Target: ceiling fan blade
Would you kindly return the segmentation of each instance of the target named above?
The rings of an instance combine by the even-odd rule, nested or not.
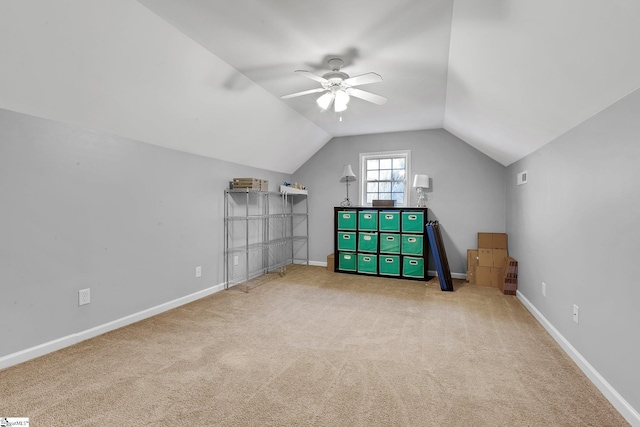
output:
[[[281,96],[281,99],[287,99],[291,98],[305,95],[315,93],[322,92],[326,90],[327,89],[321,88],[315,88],[317,89],[313,89],[305,91],[295,93],[287,95]]]
[[[379,95],[368,92],[352,87],[347,89],[347,93],[352,96],[380,105],[387,103],[387,98]]]
[[[362,85],[367,84],[379,82],[383,80],[379,74],[372,72],[367,73],[357,76],[351,77],[347,79],[342,82],[350,86]]]
[[[321,83],[328,83],[328,80],[322,77],[316,75],[308,71],[302,70],[296,70],[295,72],[300,74],[310,79],[317,81]]]

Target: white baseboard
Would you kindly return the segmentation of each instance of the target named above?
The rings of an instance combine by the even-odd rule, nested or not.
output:
[[[139,321],[202,298],[220,291],[224,289],[224,284],[219,284],[214,286],[159,305],[89,329],[54,340],[23,350],[1,357],[0,358],[0,370],[64,348],[105,333]]]
[[[631,406],[602,376],[542,314],[520,291],[516,291],[516,296],[571,358],[592,382],[603,394],[625,419],[633,426],[640,426],[640,413]]]
[[[465,280],[468,278],[467,277],[466,273],[453,273],[452,271],[451,276],[451,277],[457,279],[461,279]],[[429,276],[433,276],[437,277],[437,271],[433,271],[429,270],[428,273]]]

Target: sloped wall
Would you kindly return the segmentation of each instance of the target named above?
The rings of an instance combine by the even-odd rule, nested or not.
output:
[[[507,230],[512,254],[519,260],[519,291],[541,314],[636,411],[640,408],[640,372],[637,362],[640,345],[637,328],[640,324],[638,268],[640,233],[640,187],[637,173],[640,162],[640,91],[636,91],[534,153],[508,167],[507,174]],[[528,184],[516,186],[516,173],[527,170]],[[575,323],[572,316],[574,303],[579,307],[579,323]],[[542,293],[542,281],[546,282],[546,297]]]
[[[128,139],[0,109],[0,194],[1,206],[0,237],[0,310],[4,319],[0,324],[0,359],[4,356],[87,330],[223,283],[224,190],[233,176],[248,176],[267,179],[275,186],[291,176],[180,152]],[[91,288],[91,304],[78,307],[78,289]],[[195,266],[202,266],[202,278],[195,278]]]

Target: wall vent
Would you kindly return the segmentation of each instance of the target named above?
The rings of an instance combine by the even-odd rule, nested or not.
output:
[[[517,185],[527,184],[527,176],[528,175],[527,171],[523,171],[517,174]]]

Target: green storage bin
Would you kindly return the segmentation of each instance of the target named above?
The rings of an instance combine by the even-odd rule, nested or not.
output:
[[[338,238],[337,247],[339,251],[356,251],[357,241],[356,232],[343,232],[339,231],[337,234]]]
[[[418,257],[403,257],[403,261],[402,274],[404,277],[417,278],[424,278],[424,258]]]
[[[378,252],[378,233],[366,233],[358,232],[358,252]]]
[[[380,253],[400,254],[401,243],[400,234],[394,234],[380,233],[379,237],[380,241]]]
[[[424,233],[425,222],[424,213],[425,212],[410,211],[406,212],[402,212],[401,230],[402,232],[417,233]]]
[[[347,271],[357,271],[357,257],[356,253],[343,252],[339,252],[338,266],[338,270]]]
[[[377,255],[369,254],[358,254],[358,266],[357,271],[360,273],[373,274],[377,274]]]
[[[400,232],[400,211],[380,211],[379,214],[379,231]]]
[[[401,242],[401,254],[406,255],[415,255],[422,256],[424,253],[424,236],[420,235],[403,234]]]
[[[337,221],[338,229],[343,230],[357,230],[357,211],[338,211],[338,217]]]
[[[359,211],[358,214],[358,230],[363,231],[378,231],[378,211]]]
[[[379,260],[379,272],[381,275],[394,276],[400,276],[400,257],[397,255],[380,255]]]

